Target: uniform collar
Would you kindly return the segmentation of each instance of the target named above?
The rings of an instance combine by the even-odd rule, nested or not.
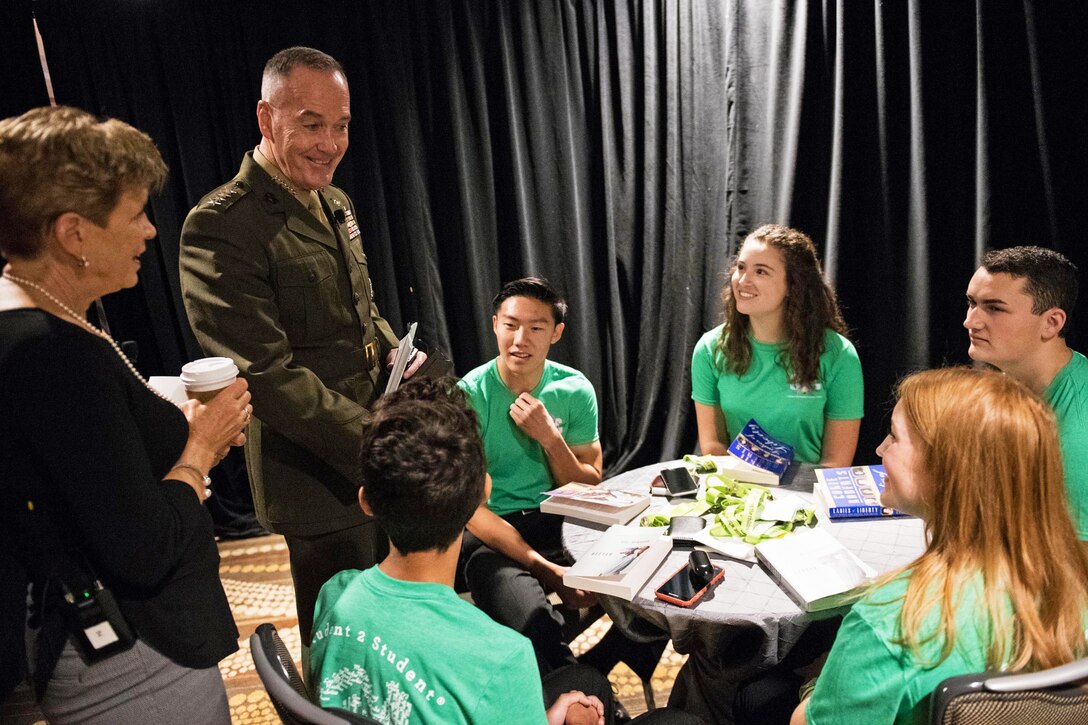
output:
[[[308,191],[297,189],[288,181],[286,177],[276,164],[263,153],[258,146],[254,148],[253,157],[259,166],[278,184],[293,195],[304,208],[310,209],[315,199],[319,199],[317,190]]]

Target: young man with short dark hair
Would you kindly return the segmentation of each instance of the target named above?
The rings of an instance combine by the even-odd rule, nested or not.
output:
[[[1063,255],[1053,250],[1032,246],[1021,246],[988,252],[971,280],[967,292],[968,312],[963,324],[969,334],[969,354],[974,360],[992,365],[1023,383],[1049,403],[1057,417],[1070,511],[1080,539],[1088,539],[1088,358],[1068,347],[1065,338],[1078,293],[1077,268]]]
[[[547,592],[556,590],[567,605],[580,606],[593,598],[563,586],[561,517],[539,512],[544,492],[573,481],[597,485],[602,477],[602,453],[598,435],[597,402],[593,386],[579,371],[547,359],[551,345],[559,341],[565,329],[566,302],[546,280],[530,277],[509,282],[494,298],[492,322],[499,356],[468,373],[460,382],[478,416],[493,488],[487,503],[470,520],[462,554],[467,582],[475,603],[496,620],[526,635],[533,643],[543,673],[575,660],[562,636],[563,618],[547,600]]]
[[[604,723],[605,701],[612,702],[607,679],[583,665],[553,673],[542,683],[532,648],[525,637],[497,623],[457,595],[452,588],[464,525],[487,497],[485,460],[474,413],[451,379],[411,381],[377,403],[362,440],[360,506],[388,533],[392,551],[380,564],[365,571],[347,570],[335,575],[322,589],[317,603],[310,661],[310,680],[321,705],[349,710],[389,724],[426,723]],[[552,705],[545,713],[545,697]]]

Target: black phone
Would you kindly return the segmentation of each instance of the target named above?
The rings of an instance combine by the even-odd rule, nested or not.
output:
[[[680,496],[695,495],[697,491],[698,486],[690,471],[685,467],[677,467],[675,468],[663,469],[660,474],[669,495],[674,496]]]
[[[436,348],[427,351],[425,344],[421,343],[418,348],[427,353],[428,357],[416,372],[413,377],[427,377],[438,378],[453,373],[453,364],[443,350]]]
[[[679,606],[688,607],[693,605],[704,595],[707,590],[718,583],[724,576],[724,569],[719,566],[709,565],[709,560],[703,551],[693,552],[687,563],[655,591],[655,596],[659,599]],[[710,570],[706,570],[708,565]]]

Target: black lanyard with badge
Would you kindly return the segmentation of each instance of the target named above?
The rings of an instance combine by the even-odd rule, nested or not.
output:
[[[67,633],[86,664],[90,665],[132,648],[136,638],[131,627],[122,614],[111,591],[103,585],[84,556],[67,547],[62,553],[55,548],[42,546],[39,540],[39,547],[31,547],[48,556],[50,551],[56,557],[48,567],[48,573],[37,605],[43,613],[49,606],[50,592],[59,589],[60,596],[56,599],[59,603]],[[30,516],[28,529],[32,538],[37,538],[41,527],[52,527],[57,524],[51,517],[42,515],[41,510],[28,500],[26,513]]]
[[[54,574],[53,579],[60,586],[63,600],[63,610],[68,632],[85,663],[91,665],[131,648],[135,642],[135,635],[121,613],[113,594],[92,574],[73,568],[63,578]]]

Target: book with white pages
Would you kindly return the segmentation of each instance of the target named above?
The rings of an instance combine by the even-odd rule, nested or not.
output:
[[[662,535],[663,529],[659,527],[611,526],[565,573],[563,581],[566,586],[618,597],[630,601],[643,587],[671,551],[672,543],[670,539]]]
[[[819,468],[815,471],[817,479],[814,485],[814,492],[823,504],[829,518],[834,521],[864,518],[903,518],[907,514],[882,504],[881,498],[884,491],[887,474],[882,465],[869,465],[833,468]]]
[[[548,496],[540,505],[541,512],[565,516],[589,522],[612,525],[627,523],[649,506],[651,499],[649,491],[642,493],[608,488],[601,485],[592,485],[573,482],[544,493]]]
[[[398,346],[389,375],[387,385],[383,394],[386,395],[398,389],[403,379],[403,375],[414,352],[414,339],[418,323],[413,322],[409,325],[407,334],[399,341]]]
[[[781,481],[781,476],[771,471],[752,464],[732,455],[715,457],[718,468],[717,472],[735,479],[739,482],[770,486],[779,486]]]
[[[759,543],[755,547],[756,556],[771,576],[807,613],[849,605],[859,597],[865,585],[877,576],[877,572],[861,560],[824,529],[819,527],[812,529],[801,529],[788,536]]]

